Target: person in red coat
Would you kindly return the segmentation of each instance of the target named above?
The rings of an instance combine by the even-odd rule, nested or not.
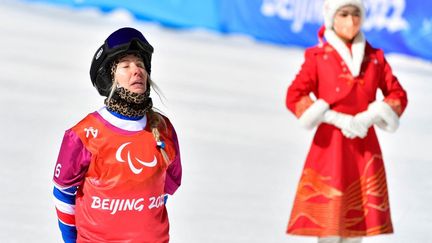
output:
[[[305,60],[299,72],[287,90],[286,104],[289,110],[293,112],[303,126],[310,129],[317,128],[300,180],[287,229],[288,234],[311,236],[318,236],[318,242],[361,242],[362,237],[389,233],[393,232],[383,158],[375,130],[374,125],[388,132],[393,132],[398,128],[399,119],[407,105],[407,95],[386,60],[382,50],[374,48],[368,43],[360,30],[365,16],[364,6],[361,0],[324,0],[324,14],[325,24],[319,33],[320,45],[305,50]],[[379,88],[385,98],[381,100],[375,99]],[[326,43],[322,41],[325,36]]]

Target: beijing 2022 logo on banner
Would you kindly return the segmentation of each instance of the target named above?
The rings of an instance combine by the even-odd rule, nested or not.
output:
[[[284,20],[292,21],[291,30],[295,33],[301,32],[305,23],[316,24],[320,24],[323,22],[322,11],[323,0],[263,0],[261,7],[261,13],[267,17],[278,17]],[[380,30],[385,29],[391,33],[407,29],[409,27],[407,21],[403,17],[406,5],[405,0],[365,0],[366,14],[366,19],[363,27],[365,31],[374,30]]]

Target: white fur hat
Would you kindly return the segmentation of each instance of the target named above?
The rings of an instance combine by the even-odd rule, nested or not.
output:
[[[333,27],[334,17],[336,13],[337,10],[342,7],[348,5],[352,5],[358,7],[360,11],[361,20],[361,24],[363,23],[365,16],[365,9],[362,0],[324,0],[323,8],[325,29],[332,29]]]

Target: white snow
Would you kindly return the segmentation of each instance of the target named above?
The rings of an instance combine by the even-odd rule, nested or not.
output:
[[[104,16],[95,9],[74,10],[70,8],[40,4],[31,4],[6,0],[0,4],[0,109],[0,155],[0,242],[61,242],[51,195],[53,171],[64,130],[68,129],[86,115],[102,106],[103,100],[91,85],[88,73],[92,55],[107,35],[119,27],[130,26],[141,29],[155,48],[152,76],[166,97],[164,106],[153,92],[155,104],[168,115],[176,127],[180,139],[184,172],[183,184],[176,194],[168,200],[172,243],[228,242],[268,243],[277,242],[317,242],[314,238],[287,236],[285,232],[298,181],[313,133],[302,129],[294,117],[285,107],[284,102],[286,89],[298,70],[303,60],[303,49],[275,46],[256,42],[243,36],[223,36],[201,30],[182,31],[163,28],[157,25],[135,21],[125,10]],[[395,234],[364,239],[364,243],[417,243],[432,242],[432,160],[431,137],[432,133],[431,92],[432,63],[400,55],[388,55],[388,59],[399,79],[408,92],[409,104],[398,131],[393,134],[378,132],[386,164]]]

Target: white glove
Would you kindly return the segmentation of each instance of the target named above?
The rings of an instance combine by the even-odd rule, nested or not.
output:
[[[393,109],[386,102],[382,101],[376,101],[372,103],[371,103],[368,108],[368,112],[369,110],[374,114],[376,114],[377,118],[374,122],[378,127],[388,132],[395,132],[397,129],[399,125],[399,117]]]
[[[321,123],[324,117],[324,113],[329,109],[329,104],[324,101],[325,100],[319,99],[318,99],[307,109],[304,112],[299,118],[299,121],[302,126],[307,129],[311,129],[318,125],[320,123]]]
[[[366,109],[368,110],[359,113],[354,116],[354,119],[356,123],[360,124],[364,127],[368,128],[372,126],[374,124],[379,123],[381,119],[375,109]]]
[[[356,137],[364,138],[367,134],[368,130],[368,128],[363,126],[363,125],[355,120],[353,116],[345,114],[331,110],[329,110],[325,112],[323,121],[329,124],[331,124],[339,128],[344,136],[348,138],[353,139]]]

